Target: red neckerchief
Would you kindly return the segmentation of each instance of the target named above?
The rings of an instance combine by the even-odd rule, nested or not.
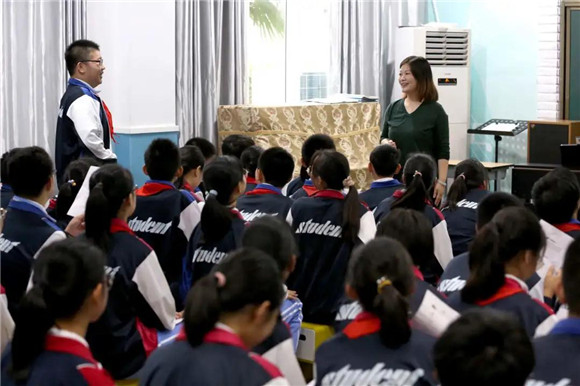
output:
[[[243,217],[237,208],[230,208],[230,212],[236,216],[238,218],[242,220],[244,220]]]
[[[363,311],[357,315],[353,322],[349,323],[342,332],[349,338],[352,339],[356,339],[360,337],[372,334],[377,332],[380,330],[381,324],[380,319],[375,315],[369,312]]]
[[[195,194],[195,191],[194,190],[189,183],[185,182],[184,181],[182,189],[183,187],[183,189],[188,191],[192,193],[193,194]]]
[[[489,298],[484,300],[479,300],[474,303],[480,306],[485,306],[493,303],[497,301],[514,295],[520,293],[527,293],[520,285],[517,281],[506,277],[503,286],[493,295]]]
[[[271,189],[263,188],[256,188],[246,193],[247,196],[258,195],[265,195],[269,194],[274,195],[281,195],[278,192]]]
[[[115,233],[124,232],[128,233],[132,235],[135,235],[126,222],[117,218],[113,218],[111,221],[110,226],[110,232],[111,234]]]
[[[105,100],[101,100],[109,125],[110,136],[114,143],[117,143],[115,136],[116,135],[114,131],[112,115],[110,111],[104,101]]]
[[[99,366],[99,362],[95,360],[89,348],[80,342],[76,340],[64,337],[52,335],[53,334],[48,333],[45,339],[45,343],[44,347],[46,351],[67,353],[81,358],[95,365]]]
[[[334,190],[320,190],[315,193],[314,197],[329,198],[344,200],[344,196],[341,192]]]
[[[214,343],[228,345],[238,347],[248,351],[248,349],[239,337],[239,336],[229,331],[216,327],[209,332],[204,336],[203,343]],[[177,341],[186,341],[186,334],[185,329],[183,326],[176,338]]]
[[[143,186],[136,191],[137,196],[152,196],[157,194],[163,191],[177,189],[169,183],[146,182]]]
[[[424,281],[424,277],[422,273],[418,267],[414,266],[413,267],[413,271],[416,278],[422,281]]]
[[[249,184],[253,184],[257,185],[258,183],[258,181],[254,178],[256,177],[247,176],[246,179],[246,183]]]
[[[573,222],[568,222],[570,223],[559,224],[555,224],[554,227],[565,233],[567,233],[573,231],[580,231],[580,224],[577,224]]]
[[[306,193],[309,197],[311,197],[318,194],[317,193],[320,191],[314,186],[304,185],[302,188]]]

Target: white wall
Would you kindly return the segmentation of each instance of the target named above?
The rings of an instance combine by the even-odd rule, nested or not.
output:
[[[537,109],[538,119],[555,120],[561,118],[560,111],[560,47],[560,0],[541,0],[539,11],[540,15],[539,22],[538,73],[537,86],[538,104]]]
[[[132,0],[116,1],[88,0],[87,14],[88,20],[87,37],[100,45],[106,68],[101,87],[102,95],[113,115],[115,129],[119,132],[138,132],[166,128],[175,128],[175,2],[171,0]]]

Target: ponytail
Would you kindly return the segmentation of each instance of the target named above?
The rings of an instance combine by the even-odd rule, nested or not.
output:
[[[348,187],[348,192],[346,196],[343,211],[343,217],[342,226],[343,232],[342,237],[344,241],[354,243],[356,242],[360,228],[360,204],[357,189],[353,186]]]
[[[32,363],[43,352],[46,334],[58,319],[73,317],[82,307],[87,297],[95,289],[98,284],[103,282],[105,273],[104,267],[105,257],[100,250],[84,241],[76,239],[67,239],[50,245],[42,250],[34,263],[33,280],[33,287],[24,295],[15,318],[15,329],[12,344],[12,361],[9,371],[16,383],[26,383]]]
[[[91,176],[89,187],[90,191],[85,210],[86,235],[88,239],[104,251],[108,252],[110,245],[110,228],[111,220],[116,217],[124,201],[133,192],[133,180],[130,172],[119,165],[115,164],[111,164],[103,166]]]
[[[349,263],[347,282],[354,290],[364,310],[373,313],[380,319],[381,325],[380,333],[381,343],[390,348],[397,348],[409,341],[411,334],[411,330],[409,322],[409,304],[407,298],[413,292],[414,280],[412,261],[404,247],[397,241],[388,237],[378,237],[368,243],[356,248]]]
[[[308,167],[313,165],[314,157],[315,153],[321,150],[336,150],[336,148],[333,139],[329,136],[325,134],[315,134],[308,137],[304,142],[302,146],[301,153],[303,164],[300,169],[300,177],[303,182],[311,177],[307,171]]]
[[[209,164],[204,172],[204,184],[208,194],[201,215],[200,224],[205,242],[216,242],[222,239],[227,233],[231,226],[232,221],[235,216],[228,206],[232,204],[231,197],[235,189],[244,178],[243,169],[240,162],[237,158],[229,156],[223,156],[217,158]]]
[[[189,293],[187,297],[184,315],[185,330],[188,341],[193,347],[201,345],[205,335],[214,328],[222,313],[231,313],[242,312],[247,305],[259,305],[266,301],[270,301],[270,310],[273,312],[278,309],[282,301],[284,293],[280,272],[274,260],[264,252],[251,248],[243,248],[229,255],[216,266],[215,270],[198,281]]]
[[[413,210],[423,211],[426,205],[431,199],[428,191],[434,182],[436,170],[435,162],[431,156],[422,153],[418,153],[411,156],[407,161],[404,168],[403,177],[406,186],[406,190],[402,196],[392,203],[391,209],[400,208],[415,209]]]
[[[487,171],[481,162],[474,159],[466,159],[458,164],[455,170],[454,181],[449,190],[447,196],[447,202],[445,206],[447,206],[452,210],[457,209],[457,203],[463,199],[464,199],[468,191],[482,187],[487,179]]]

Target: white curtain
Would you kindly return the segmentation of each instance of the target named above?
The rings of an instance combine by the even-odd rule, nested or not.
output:
[[[218,105],[239,104],[247,102],[246,25],[248,11],[246,1],[232,0],[177,0],[176,9],[176,68],[177,120],[180,130],[180,144],[195,136],[203,137],[215,143],[217,139],[216,119]]]
[[[383,110],[389,104],[393,86],[399,66],[395,61],[394,45],[396,33],[399,26],[420,25],[426,22],[427,8],[427,1],[421,0],[337,0],[331,2],[332,33],[331,50],[331,82],[336,88],[333,92],[360,94],[378,96]]]
[[[1,34],[0,107],[0,153],[12,148],[36,145],[46,148],[49,154],[53,154],[57,115],[60,99],[65,90],[67,77],[64,52],[69,43],[86,35],[86,0],[19,0],[0,3]]]

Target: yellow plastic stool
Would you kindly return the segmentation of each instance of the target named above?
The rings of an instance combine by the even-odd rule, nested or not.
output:
[[[334,334],[334,330],[331,326],[303,322],[301,326],[300,338],[296,354],[300,361],[312,364],[314,361],[316,349],[325,341],[332,337]]]

